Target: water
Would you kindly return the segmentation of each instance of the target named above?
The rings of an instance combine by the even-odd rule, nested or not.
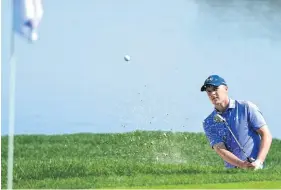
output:
[[[40,30],[40,41],[34,46],[27,46],[23,40],[17,38],[17,61],[16,134],[52,134],[90,132],[125,132],[135,130],[162,130],[203,132],[202,121],[213,109],[205,93],[200,93],[200,87],[207,76],[214,73],[222,75],[229,85],[231,98],[250,100],[258,105],[265,116],[274,137],[281,138],[281,132],[278,119],[280,103],[279,98],[279,75],[281,59],[281,1],[220,0],[150,1],[131,2],[127,1],[86,1],[80,4],[59,2],[50,0],[45,2],[45,13]],[[7,65],[10,33],[8,25],[2,31],[2,134],[7,134],[8,69]],[[10,6],[9,2],[3,2],[3,23],[9,23]],[[125,62],[123,58],[127,54],[131,56],[131,62]],[[61,11],[55,8],[62,4]]]

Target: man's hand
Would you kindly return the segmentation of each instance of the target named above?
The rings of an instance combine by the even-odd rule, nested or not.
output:
[[[237,167],[241,168],[246,169],[255,169],[253,170],[263,169],[263,163],[258,159],[256,160],[255,161],[251,163],[247,161],[245,161],[238,165],[240,166]]]
[[[254,169],[255,167],[254,163],[251,163],[247,161],[245,161],[241,162],[238,166],[239,168],[248,169]]]
[[[254,167],[255,170],[262,169],[263,169],[263,163],[258,159],[256,160],[252,163],[251,163]]]

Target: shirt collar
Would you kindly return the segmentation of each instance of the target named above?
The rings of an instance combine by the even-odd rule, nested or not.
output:
[[[233,108],[235,108],[235,101],[233,99],[229,98],[229,104],[228,109]]]
[[[230,109],[234,109],[235,107],[235,100],[234,100],[230,98],[229,99],[229,104],[227,109],[226,110]],[[215,107],[215,111],[219,113],[219,112]]]

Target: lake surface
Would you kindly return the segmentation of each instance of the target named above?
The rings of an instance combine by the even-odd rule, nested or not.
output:
[[[281,138],[281,130],[279,122],[281,104],[279,98],[281,92],[279,88],[281,64],[281,1],[251,0],[216,0],[140,1],[113,0],[101,1],[86,0],[82,2],[49,0],[44,2],[45,12],[40,29],[40,39],[35,45],[27,44],[21,37],[16,37],[17,79],[16,100],[16,134],[57,134],[91,132],[95,133],[124,132],[138,130],[162,130],[203,132],[202,121],[213,109],[205,93],[200,92],[201,85],[210,74],[219,74],[228,82],[230,98],[249,100],[255,103],[263,113],[274,137]],[[2,23],[6,25],[2,29],[2,136],[8,133],[8,63],[11,31],[9,30],[11,2],[2,2]],[[131,56],[131,62],[125,62],[123,58],[127,54]]]

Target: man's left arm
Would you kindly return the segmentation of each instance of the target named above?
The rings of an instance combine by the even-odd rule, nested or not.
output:
[[[258,134],[259,132],[259,134],[261,138],[260,146],[257,158],[255,162],[253,164],[257,166],[258,167],[262,165],[265,160],[271,146],[272,140],[272,136],[269,129],[261,112],[257,106],[251,102],[248,102],[249,109],[248,110],[251,125]]]
[[[257,130],[257,131],[261,137],[261,141],[260,148],[257,158],[257,160],[261,162],[262,163],[264,162],[271,146],[272,140],[272,136],[269,130],[267,125],[265,125],[263,126]]]

